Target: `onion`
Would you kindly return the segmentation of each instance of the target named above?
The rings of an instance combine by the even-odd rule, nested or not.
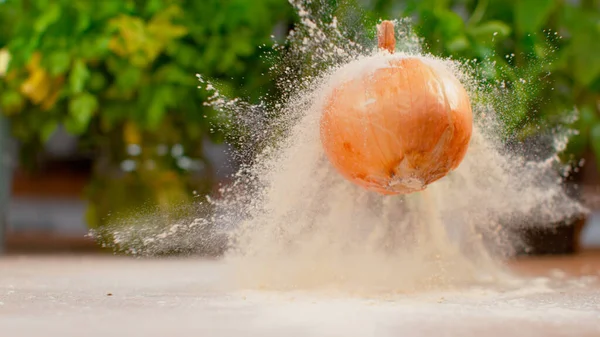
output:
[[[394,27],[391,22],[385,20],[379,27],[379,48],[390,53],[386,57],[386,65],[356,77],[335,87],[326,99],[320,123],[321,141],[328,159],[341,175],[352,182],[369,190],[385,194],[407,194],[425,189],[427,185],[443,177],[459,166],[467,151],[472,133],[472,113],[468,94],[459,81],[446,69],[417,57],[401,57],[393,54],[395,48]]]

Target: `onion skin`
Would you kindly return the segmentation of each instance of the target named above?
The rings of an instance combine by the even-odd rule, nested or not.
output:
[[[321,141],[327,157],[340,174],[357,185],[382,194],[406,194],[419,191],[458,167],[466,154],[472,133],[472,110],[467,92],[456,78],[448,71],[440,67],[434,67],[415,57],[391,57],[388,66],[351,80],[333,89],[325,103],[320,123]]]

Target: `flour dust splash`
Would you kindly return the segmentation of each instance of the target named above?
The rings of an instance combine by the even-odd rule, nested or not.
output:
[[[202,240],[219,240],[226,236],[229,243],[224,259],[232,268],[241,287],[280,289],[334,288],[355,291],[412,291],[484,282],[500,282],[506,275],[499,262],[520,246],[516,230],[533,218],[539,224],[548,224],[587,211],[568,196],[561,185],[562,176],[568,168],[561,165],[557,155],[566,146],[568,131],[555,132],[552,137],[554,149],[550,155],[531,159],[516,151],[507,151],[503,141],[503,118],[491,107],[489,96],[501,94],[511,99],[510,91],[502,86],[492,87],[477,80],[477,65],[469,62],[463,63],[429,56],[420,49],[421,41],[411,32],[409,23],[396,20],[397,53],[393,55],[380,53],[369,29],[344,29],[344,23],[313,9],[310,2],[292,0],[301,21],[290,33],[286,44],[273,47],[283,53],[271,70],[281,79],[278,83],[281,99],[254,105],[220,95],[216,85],[199,75],[201,89],[213,92],[207,104],[221,112],[233,128],[240,130],[243,145],[238,154],[241,158],[253,157],[235,176],[235,182],[221,191],[222,197],[205,203],[211,206],[210,216],[148,234],[133,245],[138,253],[151,253],[166,245],[194,245],[188,238],[198,228],[203,228]],[[366,191],[345,180],[334,170],[325,157],[319,138],[319,123],[324,99],[334,86],[366,71],[386,66],[391,58],[418,57],[431,65],[451,70],[468,90],[472,100],[475,120],[474,132],[468,153],[458,169],[420,193],[403,196],[383,196]],[[139,229],[119,229],[118,242],[125,246]]]

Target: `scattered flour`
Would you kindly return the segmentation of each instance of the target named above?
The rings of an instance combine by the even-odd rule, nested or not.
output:
[[[247,162],[236,175],[234,183],[222,189],[222,197],[204,202],[211,210],[209,216],[168,228],[150,230],[144,239],[139,240],[140,229],[136,227],[121,229],[113,237],[131,252],[152,253],[165,247],[198,246],[226,238],[229,244],[224,259],[233,271],[234,279],[241,288],[266,289],[325,289],[362,294],[407,293],[474,286],[505,285],[518,281],[502,266],[502,260],[511,255],[520,243],[517,230],[532,220],[546,224],[587,211],[580,204],[568,197],[561,185],[561,165],[556,154],[565,147],[568,134],[560,131],[554,135],[554,155],[532,159],[507,150],[502,139],[502,116],[495,112],[486,98],[498,92],[477,80],[477,66],[432,57],[419,49],[419,40],[405,23],[397,21],[398,53],[393,55],[378,52],[374,41],[365,37],[367,32],[344,30],[344,24],[333,17],[321,17],[303,1],[292,0],[301,19],[299,25],[288,35],[288,47],[274,45],[283,55],[271,70],[281,78],[278,84],[282,99],[273,101],[266,99],[255,105],[222,96],[209,80],[199,75],[200,87],[213,93],[206,104],[220,111],[233,127],[240,131],[238,156]],[[472,99],[475,121],[473,137],[467,155],[458,169],[420,193],[403,196],[382,196],[364,190],[343,179],[331,166],[325,157],[319,138],[319,121],[324,98],[338,84],[348,79],[387,65],[391,58],[417,56],[436,67],[453,72],[467,88]],[[549,289],[545,278],[533,281],[538,289]]]

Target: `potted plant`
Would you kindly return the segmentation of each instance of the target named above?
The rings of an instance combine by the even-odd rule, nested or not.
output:
[[[269,67],[259,56],[259,46],[269,40],[272,28],[289,13],[281,10],[286,5],[272,0],[223,4],[219,1],[94,1],[74,2],[66,0],[47,2],[34,2],[22,0],[8,0],[0,3],[1,12],[11,17],[13,21],[2,21],[6,44],[0,46],[10,57],[6,73],[0,80],[0,108],[12,124],[12,133],[23,145],[20,155],[24,163],[35,155],[60,125],[78,138],[83,150],[93,159],[93,170],[86,197],[90,201],[86,220],[93,229],[112,223],[118,214],[125,217],[138,216],[142,207],[166,215],[165,226],[172,216],[189,216],[178,206],[193,203],[200,196],[210,193],[215,182],[215,169],[202,150],[207,138],[212,142],[222,142],[229,131],[221,116],[203,105],[204,93],[197,88],[196,73],[201,73],[218,83],[222,92],[241,95],[241,87],[257,96],[270,84],[268,79],[259,75]]]

